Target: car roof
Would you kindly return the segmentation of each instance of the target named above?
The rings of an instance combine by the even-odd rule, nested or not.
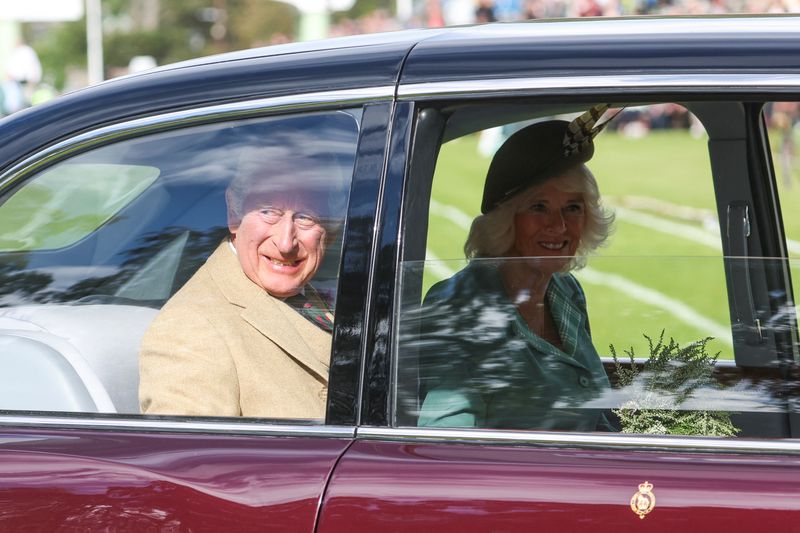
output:
[[[800,16],[717,16],[658,18],[646,17],[617,19],[601,18],[497,24],[460,28],[425,39],[413,48],[404,66],[401,83],[408,84],[507,77],[571,76],[623,73],[711,72],[738,71],[800,72]]]
[[[416,29],[384,32],[378,33],[341,36],[324,39],[279,44],[217,54],[174,63],[153,70],[170,70],[229,61],[238,61],[327,50],[344,52],[353,49],[389,45],[395,45],[403,49],[409,49],[420,41],[452,30],[452,28],[438,28],[434,29]]]
[[[731,47],[740,48],[758,44],[757,49],[769,49],[800,39],[800,16],[781,14],[761,15],[714,15],[659,17],[592,17],[576,19],[543,19],[520,22],[461,26],[431,29],[421,29],[349,36],[257,48],[195,59],[166,66],[170,70],[218,63],[326,50],[343,52],[350,49],[390,45],[413,51],[410,58],[420,63],[423,57],[432,59],[435,53],[446,53],[449,60],[462,55],[468,57],[481,49],[487,54],[495,53],[511,43],[516,47],[526,43],[549,47],[557,43],[571,44],[578,55],[593,57],[598,51],[581,49],[579,45],[590,41],[602,43],[606,46],[616,43],[647,46],[657,43],[661,46],[685,51],[687,46],[730,41]]]

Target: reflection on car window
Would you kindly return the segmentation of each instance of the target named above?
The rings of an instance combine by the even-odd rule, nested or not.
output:
[[[223,240],[199,271],[167,303],[144,336],[140,357],[140,403],[145,414],[164,414],[315,419],[324,418],[334,312],[332,303],[315,280],[326,258],[329,240],[335,242],[343,224],[353,163],[352,150],[355,144],[355,123],[348,114],[319,117],[314,133],[296,132],[296,138],[265,134],[258,145],[241,152],[234,176],[225,192],[229,236]],[[349,129],[353,135],[344,146],[337,145],[340,139],[317,138],[329,128],[339,133]]]
[[[404,422],[429,426],[608,431],[604,424],[588,428],[593,416],[604,414],[614,430],[636,433],[729,435],[723,428],[735,428],[735,436],[789,437],[780,365],[776,358],[760,366],[737,365],[731,347],[709,335],[686,342],[673,336],[676,322],[672,310],[654,307],[633,319],[641,331],[638,337],[615,336],[610,346],[595,345],[610,386],[598,386],[597,371],[578,358],[573,358],[525,332],[502,286],[488,281],[507,264],[524,260],[506,260],[436,261],[436,268],[460,269],[452,283],[474,284],[457,300],[443,293],[441,283],[428,292],[425,305],[402,310],[399,365],[418,364],[418,380],[413,382],[406,371],[399,386],[398,409],[409,410]],[[600,269],[616,269],[619,263],[642,269],[668,268],[680,260],[700,273],[718,270],[722,260],[711,258],[629,258],[593,257],[589,263]],[[776,274],[785,268],[780,260],[745,261],[735,257],[728,261],[732,267]],[[612,293],[594,307],[617,313],[625,299]],[[417,279],[430,262],[410,262],[404,265],[403,279]],[[594,316],[589,305],[582,339],[591,339],[595,333]],[[770,328],[785,328],[792,315],[774,315]],[[581,270],[577,270],[573,287],[590,287]],[[688,310],[703,300],[702,295],[683,301]],[[415,405],[411,390],[420,400]],[[548,373],[547,379],[540,379],[540,373]],[[619,367],[611,355],[616,354]]]
[[[96,229],[134,199],[158,178],[159,168],[137,165],[103,164],[84,164],[68,162],[56,166],[25,185],[0,206],[0,226],[10,229],[0,238],[0,251],[15,251],[59,248],[73,244]]]
[[[141,380],[150,412],[180,415],[232,415],[321,420],[324,409],[343,224],[359,129],[360,110],[297,114],[197,126],[118,142],[80,154],[26,180],[9,198],[0,198],[0,215],[24,221],[28,240],[10,235],[0,256],[0,365],[0,409],[140,413],[140,352],[146,332],[150,330]],[[225,298],[215,303],[201,281],[222,274],[235,281],[219,283],[229,288]],[[272,227],[283,230],[281,248],[276,254],[254,244]],[[285,285],[257,284],[265,262]],[[185,398],[197,393],[191,409],[159,400],[173,394]],[[220,341],[211,335],[228,326],[248,333]],[[316,235],[293,249],[291,230]],[[253,302],[270,300],[272,315],[263,315]],[[273,335],[275,312],[290,323]],[[270,219],[271,208],[282,210],[279,222]],[[223,312],[225,307],[238,309],[237,317]],[[242,380],[221,391],[233,376]],[[199,364],[185,366],[184,354]],[[256,269],[252,278],[244,268],[248,264]],[[234,394],[237,403],[221,405]],[[178,315],[181,328],[170,323]],[[220,357],[210,361],[203,354]]]
[[[798,130],[800,122],[800,102],[791,101],[771,102],[765,106],[765,116],[772,154],[772,158],[780,202],[782,206],[783,226],[786,236],[786,247],[788,256],[794,259],[800,258],[800,217],[797,210],[792,207],[800,203],[800,134]],[[797,287],[795,283],[795,301],[797,301]],[[793,274],[800,272],[793,270]]]
[[[593,140],[594,156],[584,161],[597,180],[602,204],[615,219],[610,239],[578,265],[566,261],[580,250],[581,232],[570,231],[570,201],[586,204],[585,193],[576,198],[550,196],[536,177],[535,166],[545,158],[542,141],[528,142],[527,186],[533,189],[531,203],[512,207],[512,230],[496,230],[488,240],[500,246],[489,253],[473,253],[472,242],[488,215],[484,202],[497,166],[508,177],[509,166],[496,164],[509,139],[532,124],[573,119],[583,110],[558,108],[557,117],[520,106],[516,121],[505,106],[496,115],[509,114],[508,123],[458,136],[442,145],[433,179],[424,259],[412,257],[402,264],[397,345],[396,424],[405,425],[579,431],[609,431],[650,434],[790,437],[788,406],[782,396],[782,361],[791,356],[774,340],[794,328],[794,310],[777,301],[770,310],[761,311],[766,291],[755,297],[752,321],[740,319],[745,300],[740,288],[728,295],[728,280],[749,279],[756,285],[786,276],[787,263],[781,261],[722,256],[723,244],[705,125],[684,107],[672,103],[609,110],[614,119]],[[471,115],[467,107],[453,123],[463,130]],[[550,180],[563,175],[563,167],[546,174]],[[490,114],[474,112],[476,126]],[[503,198],[510,207],[519,190]],[[534,281],[546,278],[543,291]],[[527,308],[533,301],[543,313]],[[521,279],[507,273],[525,271]],[[578,188],[561,187],[562,194]]]

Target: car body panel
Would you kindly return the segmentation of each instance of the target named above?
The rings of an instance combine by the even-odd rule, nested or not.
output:
[[[405,441],[357,441],[348,451],[335,471],[325,498],[318,532],[347,531],[439,531],[468,532],[491,531],[577,531],[585,527],[598,532],[643,529],[656,532],[691,531],[798,531],[800,512],[795,499],[800,486],[800,456],[771,456],[619,450],[545,446],[496,445],[415,441]],[[651,483],[656,506],[642,518],[631,510],[631,500],[645,481]]]
[[[317,507],[330,471],[351,440],[343,438],[235,436],[231,435],[194,435],[182,433],[139,433],[86,430],[7,430],[0,431],[0,529],[7,531],[54,531],[60,528],[88,530],[115,530],[252,531],[268,529],[283,531],[310,532],[314,530]]]
[[[388,410],[386,393],[391,386],[391,372],[386,356],[391,346],[391,335],[393,321],[390,311],[393,306],[393,294],[395,286],[394,261],[398,252],[398,234],[400,230],[399,220],[404,177],[410,146],[410,139],[413,122],[413,106],[407,103],[396,104],[391,128],[392,136],[389,142],[382,196],[382,207],[379,214],[374,253],[377,266],[373,271],[373,288],[371,292],[368,342],[364,352],[365,379],[362,384],[360,423],[386,423]]]
[[[654,531],[719,531],[797,531],[798,507],[792,495],[800,489],[800,466],[796,449],[780,451],[787,441],[770,441],[774,448],[741,450],[723,445],[714,450],[714,439],[686,439],[682,446],[660,449],[658,437],[645,437],[629,448],[622,445],[631,435],[613,435],[604,443],[571,440],[533,445],[522,437],[513,446],[484,440],[479,429],[449,437],[403,438],[423,429],[373,430],[391,424],[395,406],[386,383],[398,356],[381,338],[396,318],[401,293],[393,297],[373,300],[374,342],[366,354],[363,409],[358,441],[346,453],[335,472],[324,501],[319,531],[489,531],[572,530],[613,531],[643,528]],[[716,19],[547,22],[461,28],[423,40],[409,53],[398,89],[398,101],[431,104],[417,116],[403,192],[406,198],[384,197],[383,212],[403,216],[396,202],[415,204],[415,196],[431,193],[408,182],[427,144],[438,141],[420,137],[422,114],[436,107],[447,117],[474,102],[503,102],[512,95],[544,95],[577,101],[622,98],[621,94],[682,94],[702,101],[710,92],[800,92],[800,18],[775,18],[742,21],[742,31]],[[400,273],[385,264],[395,265],[402,253],[388,241],[378,257],[387,261],[375,268],[375,285],[391,290]],[[645,481],[652,482],[657,502],[654,511],[641,520],[631,509],[631,500]],[[759,223],[774,244],[775,225],[764,222],[780,210],[776,207],[759,212]],[[404,117],[395,117],[393,143],[399,146],[409,131]],[[381,221],[390,233],[403,224]],[[396,190],[387,172],[387,190]],[[774,245],[764,255],[780,253]],[[424,249],[410,260],[426,257]]]

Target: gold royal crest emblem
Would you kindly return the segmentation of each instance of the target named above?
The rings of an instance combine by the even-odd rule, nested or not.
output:
[[[631,510],[638,515],[640,519],[644,519],[644,517],[654,509],[656,501],[655,495],[652,493],[653,485],[647,481],[644,481],[638,488],[638,492],[633,495],[630,501]]]

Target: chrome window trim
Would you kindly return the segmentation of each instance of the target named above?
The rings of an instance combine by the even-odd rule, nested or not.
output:
[[[252,421],[227,420],[223,421],[199,420],[155,420],[144,418],[99,418],[47,415],[39,416],[2,414],[0,418],[0,428],[9,429],[21,428],[30,429],[81,429],[119,431],[188,433],[306,437],[355,438],[355,427],[338,426],[286,424]]]
[[[651,451],[704,452],[747,454],[781,454],[796,455],[800,454],[800,440],[781,439],[769,440],[743,439],[727,439],[708,437],[647,436],[624,434],[599,434],[476,429],[464,428],[449,429],[429,428],[401,428],[359,427],[356,432],[356,439],[420,442],[459,443],[560,447]]]
[[[395,86],[382,86],[365,88],[331,91],[263,98],[239,102],[200,107],[127,120],[81,133],[45,148],[11,167],[0,176],[0,191],[22,178],[45,166],[72,155],[109,142],[183,126],[198,125],[210,121],[233,120],[261,116],[266,112],[275,113],[324,106],[334,106],[355,105],[370,102],[391,100],[394,95]]]
[[[617,75],[542,77],[462,80],[458,81],[421,83],[400,85],[397,92],[398,100],[416,100],[450,96],[489,96],[497,94],[536,92],[555,90],[605,89],[617,92],[639,90],[667,90],[683,92],[700,89],[732,92],[736,90],[800,90],[800,74],[718,74]]]

